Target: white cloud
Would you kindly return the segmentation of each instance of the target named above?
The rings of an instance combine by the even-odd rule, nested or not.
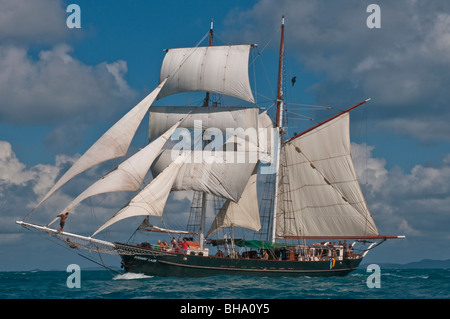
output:
[[[0,118],[3,123],[25,124],[30,123],[36,124],[43,123],[56,123],[60,120],[72,117],[82,117],[86,119],[102,112],[107,115],[112,113],[134,94],[127,84],[124,78],[127,69],[125,61],[117,61],[110,64],[102,63],[96,66],[89,66],[71,56],[71,47],[64,44],[59,44],[48,50],[41,51],[37,62],[32,59],[24,48],[12,46],[0,46],[0,97],[2,101],[0,105]]]
[[[311,71],[321,75],[321,82],[312,86],[308,93],[315,92],[318,105],[345,105],[370,97],[378,109],[373,115],[384,121],[388,120],[392,122],[405,121],[405,125],[390,126],[389,128],[405,135],[424,140],[448,140],[449,133],[450,109],[447,104],[450,99],[450,90],[446,87],[450,80],[449,50],[450,46],[450,2],[443,0],[425,4],[419,1],[400,0],[380,3],[381,13],[381,29],[369,29],[365,23],[369,14],[366,9],[370,2],[357,0],[343,1],[331,1],[286,0],[278,1],[260,0],[249,10],[244,12],[234,11],[229,14],[226,33],[231,32],[233,42],[261,41],[262,46],[267,42],[267,35],[272,35],[279,27],[282,13],[286,16],[286,50],[288,58],[297,60]],[[419,125],[428,129],[424,135],[422,130],[410,128],[406,123],[413,121],[411,127]],[[277,50],[278,41],[272,41],[273,50]],[[296,74],[298,79],[302,75]]]
[[[5,141],[0,141],[0,185],[24,185],[28,181],[34,178],[34,173],[26,169],[25,165],[19,161],[12,150],[11,144]]]
[[[388,172],[385,167],[386,163],[385,159],[373,158],[372,153],[375,147],[366,145],[365,143],[361,144],[351,143],[352,154],[352,158],[353,158],[358,179],[361,183],[369,185],[371,187],[371,191],[375,192],[380,190],[382,188],[388,177]]]
[[[38,198],[43,196],[50,188],[54,183],[56,178],[64,166],[68,163],[74,162],[72,158],[62,155],[57,156],[55,165],[49,165],[39,164],[29,168],[18,159],[15,154],[10,143],[6,141],[0,141],[0,198],[4,198],[4,204],[13,202],[16,200],[21,203],[21,209],[28,207],[32,207],[36,202]]]
[[[67,170],[79,155],[72,157],[61,155],[56,156],[54,165],[48,165],[38,164],[29,168],[17,158],[9,142],[0,140],[0,206],[2,213],[1,231],[9,233],[15,220],[22,220],[54,184],[56,179]],[[85,172],[86,173],[71,181],[63,188],[54,194],[26,219],[31,218],[30,221],[40,224],[46,224],[64,209],[77,195],[94,181],[106,173],[105,167],[99,166]],[[98,223],[104,222],[118,210],[131,196],[130,192],[119,192],[100,196],[84,202],[74,211],[74,215],[79,215],[79,217],[71,217],[78,222],[73,229],[77,229],[82,232],[91,231],[94,226],[89,224],[94,220]],[[96,219],[92,217],[93,208],[91,204],[95,206]],[[110,164],[106,170],[110,170],[114,164]]]
[[[352,143],[352,152],[359,181],[363,188],[369,208],[381,232],[388,235],[405,235],[413,237],[426,236],[440,236],[447,233],[450,220],[448,209],[450,202],[450,168],[449,153],[445,156],[440,164],[432,166],[416,165],[407,173],[397,166],[389,170],[385,167],[385,159],[375,158],[371,155],[374,147]]]
[[[64,38],[67,34],[66,17],[66,13],[62,6],[62,2],[58,0],[20,1],[13,0],[0,0],[0,43],[7,43],[21,44],[28,43],[51,43]]]

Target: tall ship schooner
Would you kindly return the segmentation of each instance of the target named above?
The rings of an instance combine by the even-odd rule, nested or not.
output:
[[[115,124],[77,160],[23,220],[16,223],[30,230],[42,231],[75,249],[121,256],[123,271],[156,276],[200,276],[223,275],[278,276],[343,276],[357,268],[368,251],[388,239],[404,237],[381,235],[369,211],[355,173],[350,150],[350,111],[366,103],[367,99],[292,137],[287,137],[283,126],[284,106],[283,85],[284,17],[282,17],[277,96],[274,103],[276,114],[274,119],[258,107],[227,107],[210,104],[210,94],[222,94],[255,104],[249,78],[249,53],[255,45],[213,45],[213,26],[209,32],[209,46],[167,49],[161,68],[159,85]],[[137,192],[131,200],[88,237],[51,228],[56,219],[45,226],[34,224],[28,221],[39,206],[71,179],[99,163],[126,155],[137,129],[147,112],[149,116],[149,144],[125,160],[112,171],[95,182],[64,208],[61,213],[76,212],[76,206],[88,197],[111,192]],[[99,239],[98,235],[110,226],[129,218],[145,218],[134,233],[140,232],[164,235],[168,242],[113,242]],[[193,191],[189,229],[175,230],[154,222],[168,214],[178,214],[166,208],[170,192]],[[202,107],[151,106],[155,101],[178,92],[207,92]],[[212,198],[215,204],[213,222],[207,226],[208,202]],[[235,238],[235,229],[247,229],[251,237]],[[151,170],[153,180],[144,186],[143,181]]]

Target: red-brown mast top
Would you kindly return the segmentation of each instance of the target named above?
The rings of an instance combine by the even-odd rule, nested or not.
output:
[[[209,42],[209,46],[212,46],[213,44],[213,19],[211,19],[210,33]]]
[[[283,64],[284,44],[284,14],[282,17],[281,34],[280,47],[279,60],[278,81],[277,105],[276,123],[276,127],[281,127],[282,123],[281,123],[282,101],[283,97],[282,90],[282,68]]]

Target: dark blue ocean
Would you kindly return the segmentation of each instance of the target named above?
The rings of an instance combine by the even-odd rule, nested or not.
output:
[[[64,271],[16,271],[0,272],[0,299],[187,299],[191,300],[198,299],[450,299],[450,269],[381,269],[379,276],[379,288],[373,286],[374,281],[367,278],[372,274],[365,269],[359,269],[344,277],[316,277],[280,278],[233,276],[217,276],[202,278],[153,277],[137,274],[118,274],[108,270],[80,270],[78,280],[79,287],[68,288],[68,278],[72,273]],[[75,280],[69,281],[69,285],[74,285]]]

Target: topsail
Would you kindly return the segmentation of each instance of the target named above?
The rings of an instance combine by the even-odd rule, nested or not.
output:
[[[160,77],[160,81],[168,77],[169,78],[166,85],[159,94],[159,98],[177,93],[201,91],[218,93],[236,97],[249,102],[255,103],[249,82],[248,71],[248,58],[251,45],[231,45],[229,46],[217,46],[185,48],[170,49],[165,56],[161,70]]]

